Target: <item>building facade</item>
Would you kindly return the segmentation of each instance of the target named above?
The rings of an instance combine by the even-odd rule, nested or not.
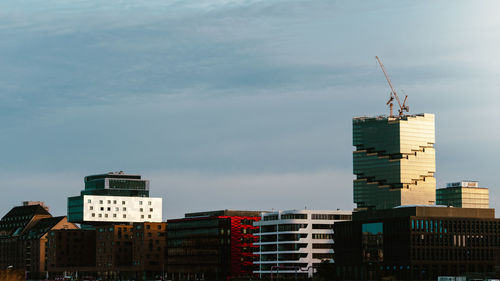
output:
[[[36,279],[45,277],[47,273],[47,265],[46,261],[47,255],[46,249],[48,240],[48,232],[57,229],[77,229],[76,225],[67,221],[66,216],[54,217],[47,211],[46,205],[33,204],[24,202],[22,206],[18,206],[11,209],[0,221],[0,267],[5,268],[9,267],[14,269],[25,270],[27,278],[32,279]]]
[[[181,280],[204,280],[225,281],[240,277],[248,277],[253,275],[254,267],[253,261],[257,259],[254,253],[256,247],[254,243],[258,239],[254,234],[258,228],[252,224],[260,219],[260,212],[252,211],[221,210],[217,211],[185,214],[185,218],[168,220],[168,237],[167,241],[168,253],[168,279],[176,281]]]
[[[436,182],[434,177],[435,169],[435,156],[434,145],[435,141],[434,114],[425,114],[409,115],[394,117],[381,116],[377,117],[359,117],[353,118],[353,145],[357,148],[353,153],[353,171],[356,177],[353,184],[354,201],[359,209],[381,209],[404,205],[431,205],[435,203]]]
[[[107,174],[93,175],[84,178],[85,189],[81,191],[80,196],[68,197],[68,217],[70,221],[83,224],[95,225],[100,224],[138,222],[162,222],[162,198],[157,198],[149,197],[149,180],[142,179],[140,175],[129,175],[122,172],[112,172]]]
[[[480,187],[479,186],[477,181],[463,181],[459,182],[448,183],[445,188],[440,188],[436,190],[436,204],[441,205],[464,208],[489,208],[489,192],[488,188]]]
[[[254,244],[259,247],[254,254],[260,258],[255,261],[256,267],[254,273],[259,275],[260,278],[264,277],[268,278],[270,274],[289,275],[299,275],[303,278],[312,278],[314,273],[321,262],[325,260],[333,262],[334,254],[333,225],[337,222],[351,219],[352,212],[348,211],[310,210],[288,210],[261,214],[261,220],[256,222],[255,226],[259,227],[259,232],[255,235],[260,239]]]
[[[334,224],[335,254],[335,263],[339,280],[379,280],[384,277],[393,277],[397,280],[437,280],[437,276],[464,276],[474,274],[487,278],[498,277],[497,271],[500,265],[500,220],[495,218],[493,209],[454,208],[433,206],[406,206],[392,209],[363,211],[353,213],[353,220],[349,222],[342,222]]]
[[[140,272],[144,280],[164,280],[165,273],[167,269],[167,223],[146,223],[134,223],[132,229],[132,235],[134,238],[132,253],[133,253],[133,263],[135,270]]]

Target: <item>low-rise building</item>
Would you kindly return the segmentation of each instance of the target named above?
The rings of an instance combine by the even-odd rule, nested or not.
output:
[[[166,270],[167,256],[167,223],[146,223],[134,223],[132,228],[133,242],[133,264],[135,271],[139,271],[145,280],[164,280]]]
[[[352,215],[352,211],[310,210],[290,210],[286,211],[281,211],[265,213],[261,213],[261,220],[255,223],[260,232],[254,234],[260,239],[254,244],[260,247],[253,253],[260,258],[255,261],[256,267],[254,273],[259,275],[259,277],[268,277],[272,274],[287,275],[298,275],[302,278],[312,278],[316,269],[322,261],[333,262],[334,254],[333,226],[336,222],[350,220]]]
[[[46,248],[48,237],[48,231],[59,229],[77,229],[76,225],[67,221],[66,216],[54,217],[47,211],[48,208],[44,205],[23,203],[23,206],[18,206],[11,209],[0,221],[0,267],[5,268],[9,267],[16,269],[25,270],[27,278],[32,279],[44,278],[47,274],[47,266],[46,261],[47,255]]]
[[[168,252],[168,279],[176,281],[181,280],[204,280],[225,281],[241,277],[251,277],[255,267],[253,263],[256,258],[254,252],[256,248],[254,243],[257,239],[254,233],[259,229],[252,224],[260,219],[260,212],[254,211],[221,210],[217,211],[185,214],[185,218],[168,220],[168,236],[167,240]]]
[[[433,206],[402,206],[393,209],[362,211],[353,213],[353,220],[349,222],[342,222],[334,224],[335,254],[335,263],[339,280],[379,280],[384,277],[393,277],[397,280],[437,280],[437,276],[464,276],[470,273],[481,273],[484,279],[493,277],[500,264],[500,246],[498,237],[500,237],[500,219],[495,219],[494,209],[474,208],[457,208]]]

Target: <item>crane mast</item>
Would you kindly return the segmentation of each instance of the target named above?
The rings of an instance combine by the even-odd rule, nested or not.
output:
[[[378,56],[375,56],[375,57],[379,64],[391,89],[390,98],[387,103],[388,106],[389,104],[390,110],[390,117],[393,117],[393,101],[395,98],[399,106],[399,116],[403,116],[404,111],[408,112],[410,108],[406,105],[407,95],[405,95],[405,98],[402,105],[396,92],[386,71],[384,66]]]

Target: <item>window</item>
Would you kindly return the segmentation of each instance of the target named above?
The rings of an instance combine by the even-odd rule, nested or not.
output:
[[[143,203],[143,201],[139,201],[139,205],[142,205]]]
[[[143,212],[143,208],[140,208],[140,212]]]
[[[117,204],[117,201],[115,200],[113,200],[113,204]]]
[[[282,216],[281,214],[281,219],[307,219],[307,214],[283,214]]]
[[[110,204],[111,204],[111,200],[107,200],[107,203]]]
[[[100,210],[103,211],[104,211],[104,207],[100,207]]]
[[[89,210],[93,210],[93,206],[89,206]]]
[[[126,218],[126,214],[123,214],[123,218]]]
[[[144,219],[144,215],[141,215],[141,219]]]
[[[113,214],[113,217],[116,218],[118,216],[115,214]]]
[[[87,199],[89,200],[86,202],[91,203],[91,199]]]
[[[92,213],[92,217],[95,217],[95,213]]]
[[[102,216],[102,214],[97,215],[99,216],[100,219]]]
[[[119,208],[117,207],[115,207],[115,211],[119,211]]]
[[[109,207],[107,207],[107,211],[110,211],[112,209]]]
[[[149,211],[152,212],[153,212],[153,208],[150,208]]]
[[[152,202],[150,201],[148,201],[148,205],[152,205]]]
[[[108,214],[105,214],[105,218],[109,217],[108,216]]]
[[[148,215],[148,218],[151,218],[151,215]]]
[[[99,204],[103,204],[103,200],[99,200]]]
[[[125,205],[125,201],[122,201],[122,205]]]
[[[123,211],[126,211],[126,207],[123,207]]]

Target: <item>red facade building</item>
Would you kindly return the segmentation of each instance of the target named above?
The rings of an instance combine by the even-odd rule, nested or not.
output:
[[[253,233],[257,232],[258,228],[253,226],[253,222],[260,220],[260,211],[244,211],[222,210],[218,211],[186,214],[185,218],[168,221],[168,276],[170,280],[196,280],[196,279],[221,281],[235,278],[252,276],[254,268],[253,261],[257,258],[254,252],[256,247],[254,243],[258,239]]]

